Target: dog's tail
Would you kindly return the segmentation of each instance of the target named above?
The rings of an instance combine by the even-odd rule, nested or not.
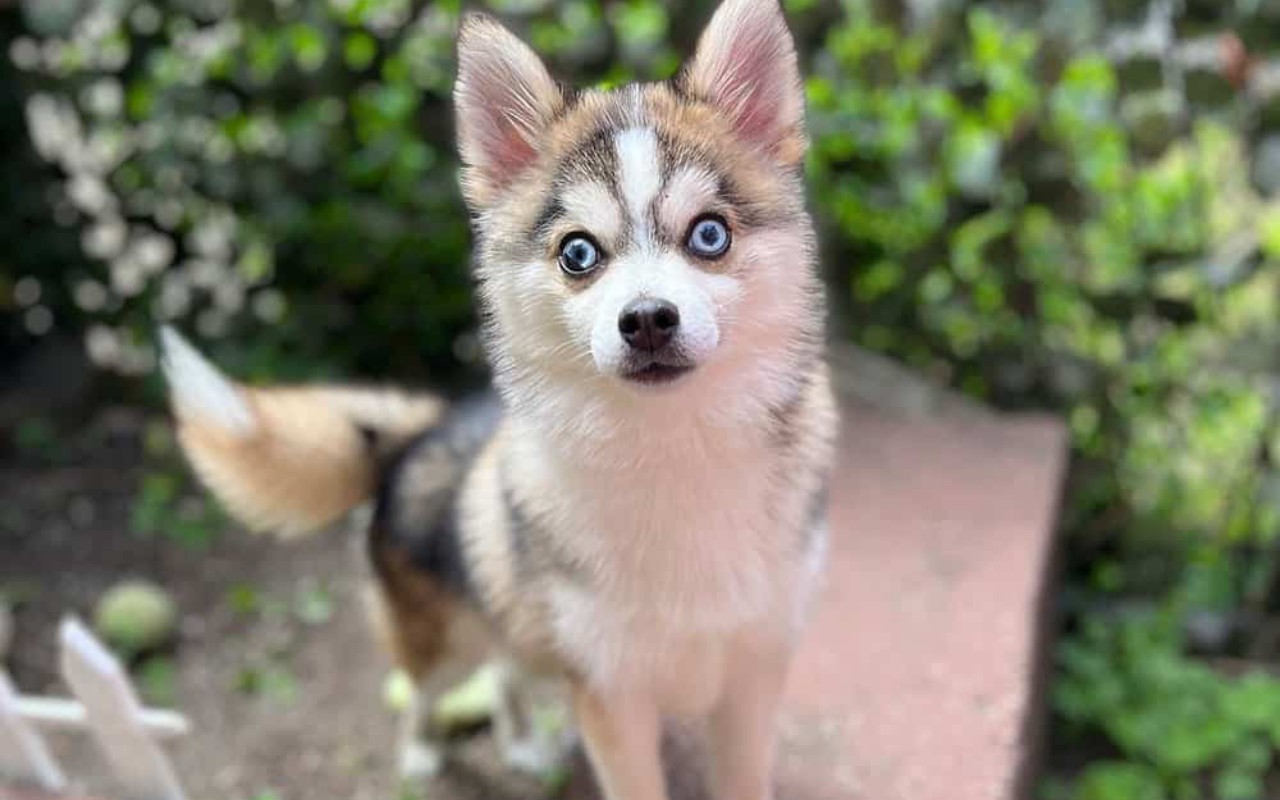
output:
[[[252,529],[288,535],[305,533],[323,528],[369,498],[375,490],[381,465],[414,437],[433,426],[446,408],[441,397],[390,390],[317,386],[257,388],[238,384],[224,375],[171,327],[161,328],[162,368],[169,384],[180,445],[198,476],[231,515]]]

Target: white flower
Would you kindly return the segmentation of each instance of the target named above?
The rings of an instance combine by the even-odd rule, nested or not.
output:
[[[80,173],[72,177],[67,185],[67,193],[69,198],[76,207],[87,214],[95,216],[116,205],[116,198],[109,190],[105,182],[101,178],[85,173]]]
[[[119,115],[124,106],[124,91],[119,81],[114,78],[107,77],[99,80],[86,87],[81,96],[81,103],[89,112],[106,117],[113,117]]]
[[[241,310],[244,304],[245,290],[243,284],[236,281],[227,280],[220,283],[214,290],[214,302],[219,309],[229,314],[233,314]]]
[[[41,336],[49,332],[53,328],[54,318],[52,313],[46,306],[34,306],[28,310],[24,316],[24,324],[27,331],[34,336]]]
[[[111,262],[109,268],[112,288],[119,295],[125,297],[132,297],[141,293],[146,285],[146,273],[138,262],[126,255]]]
[[[36,304],[40,299],[42,292],[41,284],[35,277],[25,276],[16,282],[13,289],[13,298],[19,306],[31,306]]]
[[[162,285],[159,296],[153,309],[157,317],[167,320],[176,319],[185,315],[191,307],[191,291],[186,282],[175,276],[165,280]]]
[[[64,154],[75,151],[81,138],[79,118],[66,102],[43,93],[36,93],[28,99],[25,109],[28,130],[38,154],[47,161],[57,162]]]
[[[40,48],[32,38],[23,36],[14,39],[10,46],[9,55],[13,64],[21,70],[28,71],[35,69],[39,65],[40,57]]]
[[[94,312],[102,310],[106,306],[108,299],[107,289],[99,282],[90,278],[77,282],[73,289],[73,297],[76,304],[81,310],[88,312]]]
[[[87,229],[82,236],[82,246],[86,254],[93,258],[106,259],[116,256],[121,252],[125,243],[127,231],[124,221],[117,217],[101,217],[99,221]]]
[[[272,323],[279,322],[284,316],[286,309],[286,304],[283,294],[275,289],[265,289],[256,293],[252,300],[252,309],[255,315],[264,322]]]
[[[120,345],[116,331],[104,325],[92,325],[85,333],[85,347],[91,361],[100,366],[113,366],[119,357]]]
[[[165,235],[154,233],[148,233],[140,236],[133,246],[133,257],[145,273],[154,274],[163,270],[171,264],[175,249],[172,241]]]

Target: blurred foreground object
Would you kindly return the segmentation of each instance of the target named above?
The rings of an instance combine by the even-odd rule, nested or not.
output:
[[[112,768],[124,798],[131,800],[186,800],[170,762],[153,738],[180,736],[188,731],[187,721],[177,713],[143,709],[123,667],[80,621],[68,617],[60,625],[61,673],[79,702],[55,698],[25,697],[18,695],[7,675],[0,670],[0,786],[7,782],[52,792],[64,791],[71,785],[37,731],[37,726],[89,730]]]

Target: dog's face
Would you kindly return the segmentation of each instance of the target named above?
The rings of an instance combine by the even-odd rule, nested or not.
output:
[[[679,77],[669,83],[629,86],[611,92],[566,90],[555,83],[535,54],[505,29],[485,17],[469,17],[460,33],[457,102],[464,191],[476,220],[478,276],[489,323],[489,345],[500,385],[620,389],[623,399],[705,382],[718,372],[746,376],[729,391],[761,393],[776,376],[795,349],[811,343],[822,314],[799,172],[805,149],[802,88],[793,45],[776,0],[726,0],[704,33],[696,53]]]

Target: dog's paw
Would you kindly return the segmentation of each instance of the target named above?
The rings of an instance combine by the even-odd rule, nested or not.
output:
[[[401,779],[406,780],[424,780],[438,775],[444,764],[444,754],[441,748],[426,742],[416,741],[402,746],[399,755],[398,772]]]

